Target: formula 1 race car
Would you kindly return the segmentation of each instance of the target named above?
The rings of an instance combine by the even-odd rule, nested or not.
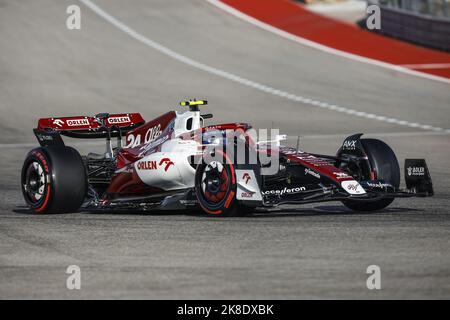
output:
[[[21,183],[25,201],[34,213],[59,213],[80,211],[113,210],[128,211],[198,209],[213,215],[240,215],[257,208],[274,207],[283,204],[300,204],[330,201],[340,201],[347,207],[357,211],[373,211],[385,208],[397,197],[433,196],[432,181],[424,159],[405,159],[405,175],[406,189],[400,190],[400,169],[396,156],[390,147],[379,139],[361,139],[362,134],[354,134],[345,139],[335,155],[331,156],[303,152],[297,148],[283,146],[280,142],[287,137],[280,135],[272,136],[265,140],[255,138],[248,123],[234,123],[211,125],[204,125],[206,119],[212,118],[212,114],[200,114],[200,107],[208,103],[203,100],[191,100],[180,103],[189,110],[169,112],[147,123],[139,113],[115,114],[100,113],[93,117],[82,116],[40,119],[34,132],[41,146],[29,152],[23,165]],[[80,138],[105,138],[106,150],[102,153],[92,153],[82,156],[73,148],[65,145],[61,136]],[[117,139],[117,146],[113,147],[112,139]]]

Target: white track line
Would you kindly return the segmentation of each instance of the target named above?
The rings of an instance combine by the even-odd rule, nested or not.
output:
[[[381,67],[403,73],[450,84],[450,79],[433,75],[409,69],[403,66],[396,65],[360,56],[336,49],[323,45],[301,37],[292,34],[272,26],[245,14],[236,9],[225,4],[219,0],[204,0],[215,6],[239,18],[260,28],[278,35],[282,37],[307,46],[332,54],[349,59]]]
[[[404,67],[414,69],[449,69],[450,67],[450,63],[432,63],[428,64],[411,64],[401,65]]]
[[[450,129],[445,129],[428,125],[421,124],[360,111],[349,108],[336,105],[297,95],[265,85],[239,76],[217,68],[209,66],[178,53],[152,40],[136,31],[109,14],[89,0],[78,0],[89,8],[95,13],[107,21],[133,38],[150,47],[178,61],[195,68],[202,70],[206,72],[267,93],[311,106],[373,120],[430,131],[450,133]]]

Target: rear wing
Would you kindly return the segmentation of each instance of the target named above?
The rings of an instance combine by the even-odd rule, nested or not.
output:
[[[34,131],[38,140],[41,145],[59,145],[63,144],[60,135],[70,136],[69,137],[86,139],[87,138],[102,138],[121,137],[131,130],[145,123],[145,121],[139,113],[114,114],[102,113],[93,117],[83,116],[64,117],[44,118],[39,119],[38,126]]]

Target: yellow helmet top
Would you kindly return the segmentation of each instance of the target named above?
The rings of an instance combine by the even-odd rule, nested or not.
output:
[[[200,100],[192,99],[194,100],[185,101],[181,101],[180,104],[182,106],[192,106],[207,105],[207,101],[205,100]]]

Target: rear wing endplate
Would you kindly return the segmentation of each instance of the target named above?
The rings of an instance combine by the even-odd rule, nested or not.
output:
[[[58,131],[46,131],[37,129],[33,129],[33,131],[37,139],[41,146],[65,146],[60,134]]]

